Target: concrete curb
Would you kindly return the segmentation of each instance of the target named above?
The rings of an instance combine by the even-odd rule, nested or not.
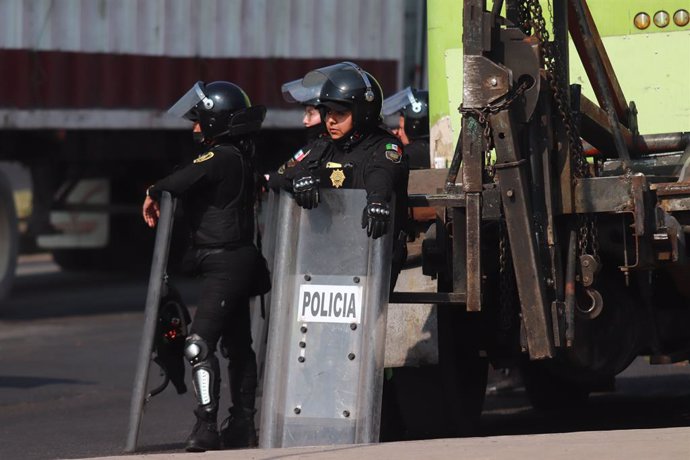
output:
[[[690,427],[678,428],[584,432],[531,435],[413,441],[364,445],[232,450],[198,453],[173,453],[98,457],[102,460],[124,459],[129,460],[162,460],[167,459],[204,460],[248,460],[299,459],[340,460],[385,459],[406,460],[463,458],[477,460],[488,459],[525,460],[537,458],[547,458],[551,460],[580,460],[589,458],[596,459],[646,460],[654,458],[662,458],[666,460],[690,460]]]

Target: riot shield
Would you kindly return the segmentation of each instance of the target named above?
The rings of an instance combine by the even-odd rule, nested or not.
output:
[[[146,398],[146,390],[157,322],[160,299],[165,280],[169,249],[174,215],[175,201],[168,192],[163,192],[160,202],[160,216],[158,222],[145,308],[144,325],[132,395],[130,411],[129,428],[125,452],[135,452]]]
[[[375,241],[367,237],[361,226],[362,211],[367,200],[364,190],[322,190],[320,206],[311,210],[302,210],[287,193],[281,192],[276,228],[276,244],[266,369],[260,429],[262,448],[314,445],[366,443],[378,442],[383,374],[386,319],[392,245],[391,232]]]
[[[251,330],[253,346],[257,359],[259,387],[257,389],[257,397],[262,397],[263,374],[265,369],[266,349],[271,299],[271,291],[264,295],[252,298],[251,319]],[[273,191],[268,191],[265,200],[261,202],[261,209],[258,216],[259,220],[257,228],[261,236],[261,251],[267,262],[267,267],[272,275],[274,271],[276,231],[279,199],[279,194]]]

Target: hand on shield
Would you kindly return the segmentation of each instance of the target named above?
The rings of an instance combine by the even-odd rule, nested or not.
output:
[[[294,197],[298,205],[305,209],[310,209],[318,207],[319,197],[319,180],[309,173],[303,173],[302,175],[298,176],[293,179],[293,191]]]
[[[142,214],[145,221],[148,226],[152,228],[156,226],[158,219],[160,216],[160,208],[159,203],[152,198],[148,196],[146,196],[144,203],[142,207]]]
[[[389,204],[382,200],[368,198],[368,202],[363,211],[362,220],[362,228],[366,228],[368,237],[369,236],[376,239],[382,236],[387,232],[391,214]]]

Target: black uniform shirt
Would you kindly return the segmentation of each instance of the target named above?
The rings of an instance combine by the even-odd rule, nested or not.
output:
[[[366,134],[355,134],[349,137],[330,142],[330,147],[318,155],[310,155],[295,167],[311,170],[313,175],[319,177],[321,187],[366,189],[367,198],[389,202],[394,192],[396,196],[395,223],[395,233],[405,228],[407,216],[407,187],[409,172],[407,159],[402,150],[402,145],[397,138],[384,130],[378,128]]]
[[[269,188],[276,190],[283,189],[288,190],[292,190],[292,182],[296,174],[303,169],[296,167],[299,163],[310,158],[320,158],[331,145],[330,138],[322,136],[319,136],[312,139],[276,171],[270,172],[267,178]]]
[[[235,247],[252,243],[254,219],[253,211],[254,183],[250,161],[233,144],[218,144],[198,157],[191,163],[162,179],[149,189],[149,196],[158,200],[162,191],[167,191],[183,200],[185,214],[189,217],[194,245],[198,247]]]

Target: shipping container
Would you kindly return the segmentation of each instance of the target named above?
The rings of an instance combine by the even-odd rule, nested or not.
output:
[[[0,162],[20,162],[30,171],[32,180],[32,214],[27,223],[27,233],[20,235],[23,249],[48,248],[63,267],[114,266],[134,263],[132,251],[150,258],[149,239],[139,221],[140,201],[147,186],[168,171],[193,149],[188,121],[168,117],[165,112],[195,81],[229,80],[243,87],[254,104],[265,104],[269,111],[257,146],[260,168],[270,169],[286,159],[304,142],[300,109],[282,100],[281,84],[301,77],[312,69],[346,60],[355,62],[377,78],[387,96],[421,75],[425,29],[423,22],[425,2],[417,0],[105,0],[0,0]],[[17,244],[14,207],[9,204],[1,208],[0,224],[7,246],[0,268],[0,295],[6,293],[11,283]]]

